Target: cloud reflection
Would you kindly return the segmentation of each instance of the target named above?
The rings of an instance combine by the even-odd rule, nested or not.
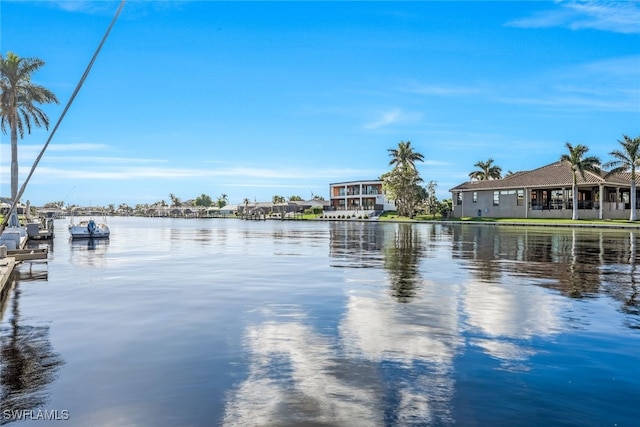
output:
[[[372,285],[346,293],[344,309],[336,334],[318,332],[312,320],[302,315],[304,307],[295,308],[295,314],[268,313],[266,321],[247,327],[245,337],[250,358],[248,376],[229,394],[224,421],[226,426],[255,425],[430,425],[455,425],[453,401],[456,395],[456,363],[467,350],[478,351],[497,360],[502,368],[512,371],[528,370],[536,350],[532,340],[557,335],[567,327],[565,314],[573,303],[561,294],[531,283],[540,278],[524,275],[520,263],[503,263],[492,251],[518,251],[520,235],[507,235],[502,243],[492,233],[490,247],[476,246],[473,252],[461,252],[462,265],[489,260],[497,274],[485,275],[477,268],[462,268],[459,282],[447,276],[446,281],[435,281],[439,276],[429,274],[438,261],[423,252],[431,250],[420,235],[393,232],[385,234],[381,227],[372,232],[351,227],[332,232],[331,256],[334,267],[348,268],[362,280],[373,276],[361,268],[365,256],[372,267],[390,274],[380,275],[383,286]],[[411,272],[405,276],[418,282],[410,298],[400,300],[392,291],[401,272],[408,268]],[[527,255],[538,259],[538,252],[533,250]],[[415,253],[408,257],[402,250]],[[521,263],[530,267],[532,262]]]
[[[489,283],[470,280],[464,287],[464,309],[470,326],[479,330],[487,336],[486,338],[473,340],[472,344],[478,346],[491,356],[502,361],[504,366],[509,366],[514,362],[523,362],[533,355],[533,351],[524,347],[520,342],[530,340],[535,337],[546,337],[560,333],[563,328],[562,313],[569,308],[569,303],[561,297],[536,286],[522,286],[506,283]]]
[[[345,314],[339,326],[337,338],[320,334],[307,324],[304,317],[297,315],[284,317],[248,327],[245,336],[250,360],[247,378],[229,396],[224,419],[224,426],[237,426],[340,425],[424,424],[434,422],[452,424],[451,403],[454,394],[453,361],[462,344],[459,331],[455,295],[429,299],[434,303],[399,304],[387,292],[371,296],[349,295]]]
[[[381,404],[391,416],[391,423],[400,425],[429,424],[448,425],[454,423],[450,403],[455,391],[454,370],[454,359],[463,344],[460,334],[456,294],[439,295],[434,288],[429,287],[424,290],[423,298],[410,304],[397,304],[391,296],[385,294],[377,297],[350,295],[345,316],[340,326],[340,333],[346,354],[355,359],[359,358],[383,364],[389,375],[385,399]]]
[[[300,321],[295,320],[286,322],[270,322],[247,328],[246,338],[251,358],[248,378],[233,392],[225,411],[224,426],[242,426],[359,425],[366,426],[382,424],[383,414],[377,405],[380,385],[376,386],[376,373],[373,366],[352,363],[349,359],[338,358],[337,353],[330,339],[319,334]],[[365,380],[358,381],[359,376]]]

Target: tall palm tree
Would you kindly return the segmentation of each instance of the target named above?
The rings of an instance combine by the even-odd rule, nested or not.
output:
[[[630,201],[631,205],[630,214],[630,221],[637,221],[636,208],[636,167],[640,167],[640,136],[635,138],[631,138],[627,135],[623,135],[623,141],[618,141],[621,145],[623,150],[614,150],[608,154],[615,159],[604,164],[604,168],[612,168],[607,175],[627,172],[631,171],[630,184]]]
[[[217,200],[217,204],[220,209],[221,209],[228,204],[228,197],[226,194],[222,194]]]
[[[18,133],[23,139],[25,128],[30,134],[32,124],[38,127],[43,126],[48,129],[49,121],[48,116],[35,104],[58,103],[56,96],[49,90],[42,86],[32,83],[31,75],[45,65],[44,61],[38,58],[21,58],[12,52],[8,52],[6,58],[0,55],[0,128],[5,135],[8,125],[11,135],[11,198],[15,201],[18,191],[18,154],[17,149]]]
[[[494,160],[490,157],[486,162],[480,161],[473,165],[479,169],[470,173],[469,175],[470,179],[481,180],[500,179],[502,171],[501,167],[493,165]]]
[[[274,195],[272,199],[272,203],[275,204],[282,204],[286,202],[286,200],[284,196],[278,195]]]
[[[182,202],[181,199],[172,193],[171,194],[170,192],[169,197],[171,201],[171,207],[180,207],[182,206]]]
[[[584,172],[586,171],[598,173],[599,172],[601,163],[599,158],[594,156],[584,157],[589,147],[579,144],[574,147],[567,141],[566,146],[569,152],[561,155],[560,161],[569,163],[571,165],[573,176],[572,190],[573,198],[573,204],[572,220],[578,220],[578,201],[577,176],[579,175],[583,180],[585,179]]]
[[[394,166],[392,171],[382,175],[385,190],[394,201],[398,212],[402,216],[413,217],[417,206],[422,199],[422,195],[424,195],[424,189],[418,184],[423,181],[419,173],[416,168],[416,161],[424,162],[424,155],[413,150],[410,140],[406,142],[400,141],[396,149],[387,149],[391,158],[389,165]]]
[[[394,149],[388,149],[389,154],[392,158],[388,164],[397,167],[401,169],[409,168],[409,167],[415,170],[415,164],[417,161],[424,162],[424,157],[422,154],[415,151],[412,149],[410,140],[406,142],[402,141],[398,143],[398,148]]]
[[[245,218],[247,218],[248,214],[248,206],[250,202],[249,198],[244,198],[243,202],[244,206],[243,213]]]

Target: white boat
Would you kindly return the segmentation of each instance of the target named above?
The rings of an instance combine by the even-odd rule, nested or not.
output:
[[[72,218],[68,228],[72,239],[83,238],[109,238],[110,230],[106,223],[97,223],[94,219],[82,220],[77,223],[75,223]]]

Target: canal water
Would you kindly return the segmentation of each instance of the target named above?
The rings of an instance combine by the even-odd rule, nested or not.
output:
[[[433,224],[125,218],[108,218],[112,233],[110,241],[69,241],[64,220],[56,221],[57,235],[51,244],[48,264],[23,264],[15,274],[15,287],[2,299],[0,331],[0,424],[22,425],[113,426],[640,426],[640,340],[638,231]]]

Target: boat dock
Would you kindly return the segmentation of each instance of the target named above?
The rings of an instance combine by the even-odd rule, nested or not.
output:
[[[14,258],[6,256],[6,247],[0,247],[0,258],[4,251],[5,257],[0,259],[0,301],[4,295],[8,288],[8,284],[10,283],[9,279],[13,271],[16,262]]]
[[[26,232],[9,230],[11,232],[2,235],[2,239],[0,239],[0,296],[4,296],[8,289],[11,282],[10,279],[15,267],[19,264],[26,261],[46,260],[48,257],[48,249],[44,248],[32,249],[26,249],[26,244],[29,239],[26,234]]]

